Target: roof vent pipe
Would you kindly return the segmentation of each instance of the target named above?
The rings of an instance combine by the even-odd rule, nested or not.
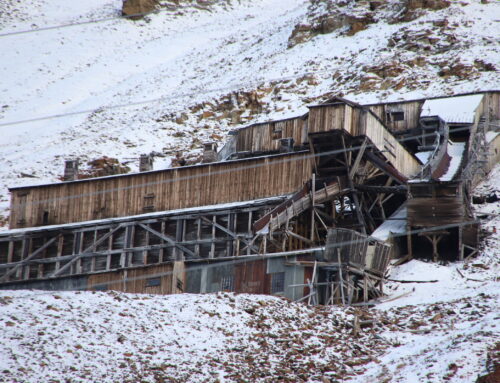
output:
[[[65,160],[64,174],[63,179],[65,181],[73,181],[78,179],[78,172],[79,160],[77,159],[72,159],[68,160]]]
[[[204,143],[204,150],[202,159],[202,163],[209,163],[216,162],[217,160],[217,144],[214,142]]]
[[[139,169],[140,172],[144,172],[153,170],[153,165],[154,159],[152,155],[150,154],[141,154],[140,156]]]

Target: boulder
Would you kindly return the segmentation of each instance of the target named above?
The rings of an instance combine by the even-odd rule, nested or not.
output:
[[[157,0],[124,0],[122,7],[122,16],[125,16],[134,20],[140,19],[149,13],[153,12],[156,8],[157,4]]]

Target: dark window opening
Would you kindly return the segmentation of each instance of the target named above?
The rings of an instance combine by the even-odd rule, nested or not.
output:
[[[143,211],[146,212],[151,212],[155,210],[154,202],[155,196],[155,194],[153,193],[149,193],[144,196],[144,200]]]
[[[404,113],[403,111],[395,111],[393,112],[388,112],[387,115],[387,121],[390,122],[404,121],[405,118]]]
[[[97,284],[99,285],[94,285],[93,289],[96,291],[107,291],[108,289],[108,284]]]
[[[285,273],[283,272],[277,272],[279,273],[275,273],[271,274],[271,294],[283,293],[285,289]]]
[[[48,211],[44,211],[43,215],[42,222],[43,225],[47,225],[49,222],[49,213]]]
[[[161,285],[161,279],[159,278],[150,278],[146,280],[146,287],[156,287]]]

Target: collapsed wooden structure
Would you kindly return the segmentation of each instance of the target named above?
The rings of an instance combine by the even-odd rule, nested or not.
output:
[[[164,170],[64,182],[54,184],[12,188],[10,231],[0,234],[0,288],[79,289],[112,289],[133,292],[161,293],[229,291],[283,295],[293,300],[306,300],[310,303],[354,303],[380,296],[390,258],[405,255],[438,259],[459,259],[476,251],[478,226],[470,205],[471,190],[494,160],[500,116],[500,92],[494,91],[456,97],[362,106],[341,98],[334,98],[323,104],[311,107],[308,114],[295,118],[252,125],[232,132],[227,143],[217,154],[218,162]],[[446,114],[450,108],[457,113],[466,110],[458,119]]]

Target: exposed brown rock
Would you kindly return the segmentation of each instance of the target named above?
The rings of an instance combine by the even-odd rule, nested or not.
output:
[[[393,21],[398,22],[406,22],[414,20],[424,14],[425,10],[438,10],[446,8],[450,6],[451,2],[448,0],[404,0],[404,11]]]
[[[374,73],[381,78],[389,78],[396,77],[405,71],[404,67],[397,62],[393,61],[375,66],[367,66],[363,68],[364,72]]]
[[[124,164],[120,163],[118,159],[110,157],[104,156],[88,162],[88,169],[80,170],[78,175],[78,179],[83,179],[97,177],[107,176],[120,174],[124,174],[130,172],[130,168]]]
[[[313,30],[312,26],[307,24],[297,24],[293,30],[288,40],[288,47],[290,48],[294,46],[308,41],[317,34]]]
[[[446,77],[455,76],[461,79],[468,79],[474,77],[477,73],[477,69],[472,65],[464,64],[460,62],[453,63],[449,64],[445,62],[446,63],[440,63],[441,69],[438,74],[441,77]]]
[[[367,29],[368,25],[374,23],[374,19],[372,14],[368,13],[367,14],[360,16],[350,16],[346,18],[346,22],[348,26],[349,24],[349,29],[347,33],[348,36],[352,36],[360,31]]]
[[[122,15],[130,18],[134,20],[140,19],[146,14],[150,13],[154,11],[157,5],[157,0],[124,0],[122,8]]]
[[[494,64],[486,62],[485,61],[480,59],[476,59],[474,62],[474,65],[478,70],[483,71],[495,71],[497,70]]]

